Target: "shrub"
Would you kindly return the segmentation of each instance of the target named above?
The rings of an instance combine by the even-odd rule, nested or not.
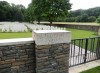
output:
[[[77,16],[75,20],[77,22],[81,22],[81,16]]]
[[[100,22],[100,16],[98,16],[97,21],[99,24]]]
[[[71,18],[66,18],[66,22],[75,22],[75,17],[69,17]]]
[[[91,16],[89,17],[88,18],[88,22],[95,22],[96,21],[96,17],[95,16]]]
[[[58,18],[54,20],[57,22],[65,22],[67,20],[63,17],[58,17]]]
[[[83,14],[81,17],[81,22],[88,22],[88,15],[87,14]]]

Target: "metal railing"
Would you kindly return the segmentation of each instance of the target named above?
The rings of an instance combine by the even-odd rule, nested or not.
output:
[[[72,40],[70,46],[71,46],[70,49],[69,63],[69,66],[73,66],[86,63],[94,60],[100,59],[100,37],[99,36],[97,37],[88,38],[80,39],[76,39]]]

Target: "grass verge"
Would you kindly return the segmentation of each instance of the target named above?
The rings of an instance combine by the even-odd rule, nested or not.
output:
[[[100,73],[100,66],[93,68],[79,73]]]
[[[32,37],[32,33],[30,32],[19,32],[21,33],[17,32],[19,33],[15,32],[17,33],[0,33],[0,39],[4,39],[17,38],[25,38]]]
[[[67,30],[72,32],[72,39],[80,38],[84,38],[96,36],[95,34],[94,36],[94,33],[95,32],[82,30],[74,29],[67,28]],[[30,32],[19,32],[11,33],[13,32],[9,33],[11,32],[7,33],[0,33],[0,39],[4,39],[15,38],[23,38],[32,37],[32,33]]]

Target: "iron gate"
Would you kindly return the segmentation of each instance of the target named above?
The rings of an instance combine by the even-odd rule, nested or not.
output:
[[[100,47],[99,49],[100,45],[100,37],[92,37],[94,38],[89,38],[79,39],[75,39],[71,41],[71,43],[70,47],[71,45],[70,50],[69,62],[69,66],[73,66],[85,63],[95,60],[100,59]]]

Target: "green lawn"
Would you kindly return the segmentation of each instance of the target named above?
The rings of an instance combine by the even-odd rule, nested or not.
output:
[[[72,29],[67,28],[67,30],[72,32],[72,39],[80,38],[84,38],[96,36],[97,35],[93,35],[94,33],[94,32],[82,30]],[[0,39],[4,39],[15,38],[23,38],[32,37],[32,33],[30,32],[24,32],[26,33],[22,32],[24,33],[18,32],[20,33],[0,33]]]
[[[33,36],[32,35],[32,33],[30,32],[23,33],[25,32],[21,33],[0,33],[0,39],[4,39],[17,38],[25,38]]]
[[[93,68],[79,73],[100,73],[100,66]]]
[[[83,30],[73,29],[67,28],[67,30],[72,32],[72,39],[83,38],[87,38],[96,36],[98,35],[94,35],[94,32],[90,31]]]

